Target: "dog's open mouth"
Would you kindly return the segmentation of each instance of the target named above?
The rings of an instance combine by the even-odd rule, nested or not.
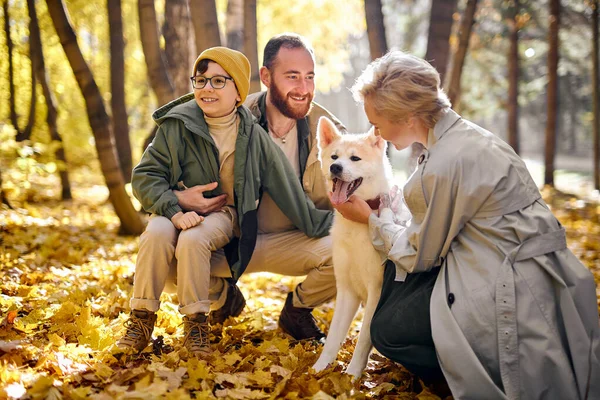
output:
[[[333,178],[333,186],[331,199],[333,204],[338,205],[348,201],[349,198],[361,184],[363,180],[361,177],[351,182],[347,182],[342,180],[338,178]]]

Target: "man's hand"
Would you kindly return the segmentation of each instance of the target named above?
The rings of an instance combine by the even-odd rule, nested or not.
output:
[[[199,214],[203,215],[207,215],[222,208],[227,203],[227,194],[222,194],[212,198],[205,198],[203,194],[204,192],[214,190],[218,185],[217,181],[204,185],[199,185],[180,191],[174,191],[179,203],[180,207],[186,211],[194,211]]]
[[[196,226],[201,223],[205,219],[194,211],[190,211],[185,213],[179,212],[172,217],[171,221],[176,228],[181,230],[185,230]]]
[[[342,204],[337,205],[333,205],[336,210],[341,213],[343,217],[349,220],[360,223],[368,224],[369,217],[372,212],[372,210],[368,204],[363,200],[353,195],[349,199],[348,201]],[[328,194],[331,201],[332,193],[330,191]]]

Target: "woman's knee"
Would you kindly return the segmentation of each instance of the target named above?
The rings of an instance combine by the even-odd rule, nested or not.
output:
[[[375,313],[371,322],[370,328],[371,340],[373,345],[380,353],[384,354],[385,349],[390,346],[391,343],[400,339],[397,332],[391,332],[389,316],[388,314],[378,309]]]

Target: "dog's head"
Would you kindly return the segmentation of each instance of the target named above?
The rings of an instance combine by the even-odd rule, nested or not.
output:
[[[382,193],[387,192],[391,169],[386,156],[386,141],[380,137],[375,135],[373,129],[365,134],[341,134],[330,119],[322,116],[319,121],[317,131],[318,145],[322,171],[328,184],[332,191],[331,201],[336,205],[346,202],[353,194],[364,200],[373,199]]]

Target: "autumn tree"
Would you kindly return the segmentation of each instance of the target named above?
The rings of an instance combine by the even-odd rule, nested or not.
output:
[[[163,27],[163,34],[165,42],[165,48],[164,52],[167,63],[167,70],[174,87],[176,98],[190,92],[191,88],[189,79],[190,75],[189,67],[192,65],[196,55],[192,54],[195,50],[194,40],[187,0],[170,0],[165,2],[165,19]]]
[[[140,235],[144,229],[144,225],[140,217],[134,208],[126,191],[117,156],[109,118],[103,103],[103,99],[91,71],[84,58],[78,43],[76,35],[70,23],[66,8],[61,0],[46,0],[48,10],[54,26],[84,99],[90,126],[94,135],[96,148],[102,172],[109,190],[110,200],[121,223],[121,232],[125,234]]]
[[[367,32],[369,43],[371,60],[374,60],[384,55],[388,50],[384,21],[384,16],[382,10],[381,0],[364,0]]]
[[[517,154],[520,152],[519,141],[518,116],[519,115],[518,96],[519,68],[520,63],[518,46],[519,34],[519,24],[518,17],[520,9],[520,5],[519,0],[509,0],[507,5],[506,20],[508,29],[509,43],[509,48],[507,56],[508,66],[508,96],[507,103],[508,125],[508,142]]]
[[[439,71],[442,82],[444,82],[450,54],[450,37],[452,29],[453,19],[453,13],[455,12],[457,0],[432,0],[431,7],[430,19],[425,59],[431,63]]]
[[[12,209],[13,208],[8,199],[2,185],[2,172],[0,169],[0,204],[4,204],[5,205],[10,209]]]
[[[227,0],[226,19],[226,27],[227,47],[240,51],[243,51],[244,41],[244,0]]]
[[[35,67],[35,74],[37,79],[42,87],[47,109],[46,118],[51,140],[60,143],[55,152],[55,156],[59,164],[58,172],[61,183],[61,199],[67,200],[72,198],[71,189],[63,140],[58,131],[57,124],[57,118],[58,114],[55,97],[49,85],[49,79],[47,74],[42,46],[37,14],[35,7],[35,0],[27,0],[28,11],[30,20],[30,51],[32,59],[32,63]]]
[[[16,131],[16,141],[24,141],[30,138],[35,120],[36,96],[36,84],[34,59],[31,55],[31,48],[30,51],[30,58],[32,62],[31,69],[31,83],[30,90],[31,96],[28,120],[25,130],[21,130],[19,126],[18,115],[16,109],[16,93],[14,81],[14,69],[13,52],[14,46],[11,35],[10,26],[9,1],[3,1],[4,21],[4,27],[8,52],[8,68],[10,121]]]
[[[259,72],[257,23],[257,0],[244,0],[244,9],[243,13],[244,17],[244,54],[248,57],[251,66],[251,70],[250,93],[261,91],[261,85]]]
[[[454,108],[458,108],[460,102],[461,88],[460,83],[464,64],[469,45],[472,30],[475,20],[475,14],[477,7],[477,0],[468,0],[466,7],[463,13],[458,34],[459,38],[458,46],[454,55],[447,79],[447,83],[446,87],[448,96]]]
[[[593,0],[592,5],[592,34],[593,38],[592,51],[592,65],[593,63],[592,74],[593,117],[592,121],[593,125],[594,160],[593,162],[594,168],[594,188],[598,190],[600,189],[600,101],[599,62],[599,12],[600,0]]]
[[[559,34],[560,8],[560,0],[549,0],[550,7],[548,37],[548,51],[547,64],[548,72],[547,95],[547,113],[545,153],[545,161],[544,184],[554,186],[554,162],[556,146],[557,126],[557,117],[558,99],[557,95],[558,89]]]
[[[107,0],[108,20],[110,43],[111,96],[112,126],[117,151],[122,174],[125,182],[131,182],[132,166],[132,161],[131,146],[129,134],[128,116],[125,99],[125,72],[123,26],[121,7],[121,0]]]
[[[190,13],[195,36],[196,52],[196,56],[200,54],[205,49],[217,46],[221,46],[221,41],[216,4],[215,0],[189,0]]]
[[[153,0],[138,0],[138,8],[141,43],[147,68],[150,84],[157,98],[158,104],[165,104],[175,98],[175,91],[167,70],[165,58],[160,46],[160,39],[155,7]]]

